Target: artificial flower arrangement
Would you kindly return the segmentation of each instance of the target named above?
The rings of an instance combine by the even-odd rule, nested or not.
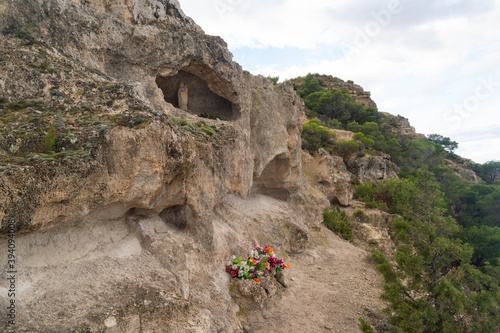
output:
[[[266,270],[270,272],[272,269],[276,269],[276,272],[281,272],[287,268],[290,268],[290,265],[284,263],[283,259],[278,259],[275,254],[273,248],[266,246],[262,248],[256,243],[254,249],[250,251],[248,259],[244,260],[241,256],[237,258],[233,256],[232,260],[225,270],[235,278],[242,280],[247,279],[253,279],[260,284],[260,277],[263,276]]]

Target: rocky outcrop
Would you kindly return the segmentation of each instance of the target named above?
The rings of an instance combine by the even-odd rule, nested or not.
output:
[[[307,223],[319,223],[300,207],[305,204],[300,141],[302,105],[290,85],[274,86],[269,79],[253,76],[233,62],[224,42],[220,38],[208,36],[182,12],[176,1],[79,1],[65,0],[23,1],[0,4],[1,55],[0,82],[2,123],[12,130],[0,135],[1,156],[0,213],[3,233],[0,237],[0,255],[5,258],[7,220],[14,219],[18,230],[16,243],[22,269],[18,274],[22,298],[19,307],[19,332],[37,331],[176,332],[238,332],[241,328],[229,290],[229,278],[222,267],[233,254],[246,252],[248,245],[256,240],[289,254],[303,252],[308,242]],[[187,86],[187,110],[179,109],[178,85]],[[0,306],[6,306],[7,299],[1,298]]]
[[[394,232],[393,223],[397,216],[378,209],[367,209],[363,202],[353,200],[352,205],[345,210],[353,227],[354,243],[358,247],[370,252],[374,247],[389,257],[393,258],[395,253],[396,246],[391,236]]]
[[[330,204],[339,204],[343,206],[349,206],[352,199],[354,190],[351,181],[355,176],[348,171],[341,157],[331,155],[323,149],[320,149],[317,155],[313,157],[307,153],[303,153],[303,159],[304,169],[306,173],[310,174],[313,178],[310,182],[312,186],[316,186],[327,198]]]
[[[341,159],[324,152],[313,158],[301,152],[301,117],[305,108],[290,84],[274,85],[270,80],[242,71],[220,38],[207,35],[183,13],[176,0],[23,0],[0,3],[0,123],[0,257],[7,258],[7,221],[15,221],[19,289],[16,332],[233,332],[269,330],[279,331],[288,316],[298,311],[304,300],[321,298],[323,303],[311,302],[315,320],[288,326],[289,331],[331,329],[329,308],[339,306],[343,309],[334,316],[342,331],[357,330],[356,316],[367,306],[381,306],[378,298],[381,282],[374,268],[366,262],[367,254],[321,227],[321,211],[330,204],[352,204],[352,176]],[[271,246],[293,264],[295,280],[284,275],[257,285],[252,281],[234,282],[223,269],[232,255],[245,255],[254,241]],[[282,321],[271,324],[265,314],[282,296],[285,301],[273,311]],[[6,295],[5,262],[1,263],[0,293]],[[379,176],[374,165],[363,169],[363,175]],[[8,299],[1,297],[0,307],[6,308]],[[244,318],[252,318],[251,326],[245,326]],[[318,273],[311,273],[311,264]]]
[[[340,79],[331,75],[312,74],[319,82],[322,87],[328,90],[337,89],[346,89],[351,96],[355,98],[357,102],[367,107],[377,107],[376,103],[372,100],[370,92],[366,91],[359,85],[350,80],[346,81]],[[299,77],[287,81],[291,83],[296,87],[300,87],[304,81],[304,77]]]
[[[344,88],[348,90],[350,95],[354,97],[358,103],[368,107],[377,107],[376,103],[372,100],[370,92],[364,90],[361,86],[350,81],[344,82],[346,81],[338,80],[333,81],[331,80],[324,80],[327,90]]]
[[[388,117],[389,121],[394,125],[393,131],[396,135],[401,136],[406,136],[415,139],[426,139],[425,134],[417,133],[414,127],[410,125],[409,120],[399,115],[397,116],[384,112],[380,112],[385,116]]]
[[[34,7],[21,1],[17,6],[2,6],[2,29],[13,34],[28,30],[33,31],[31,41],[52,46],[32,46],[38,52],[51,52],[68,63],[66,71],[74,76],[73,66],[83,63],[101,73],[101,77],[73,79],[52,73],[41,73],[38,84],[20,91],[20,85],[28,85],[32,72],[26,70],[21,77],[5,76],[2,83],[3,95],[12,102],[20,99],[51,103],[57,93],[66,98],[64,108],[82,108],[81,104],[70,105],[83,94],[77,88],[61,91],[71,81],[99,80],[105,77],[130,87],[130,94],[125,98],[133,99],[150,113],[166,113],[183,117],[195,123],[203,119],[193,116],[199,113],[180,110],[167,100],[161,79],[183,74],[182,81],[189,87],[190,101],[217,99],[229,103],[229,117],[221,113],[223,120],[203,120],[217,131],[217,139],[211,142],[197,142],[197,133],[186,133],[183,128],[176,129],[166,118],[158,118],[141,130],[132,132],[118,128],[103,132],[91,163],[83,163],[82,167],[92,180],[77,193],[69,194],[75,180],[67,177],[68,172],[58,172],[44,184],[42,174],[36,174],[36,203],[26,199],[22,193],[16,193],[6,205],[2,205],[2,217],[11,210],[15,202],[25,201],[25,209],[31,211],[42,209],[40,213],[24,217],[19,223],[34,228],[42,227],[56,218],[62,221],[70,212],[81,211],[83,215],[93,208],[89,202],[111,203],[124,200],[132,206],[142,206],[158,210],[168,205],[162,197],[172,197],[173,192],[179,192],[175,203],[188,201],[186,191],[193,191],[195,206],[213,207],[217,197],[226,193],[237,193],[244,197],[252,193],[263,193],[286,199],[294,195],[303,183],[300,172],[300,106],[291,86],[284,85],[274,88],[269,80],[252,76],[233,62],[224,42],[218,38],[204,35],[199,27],[183,14],[175,2],[161,1],[142,2],[118,1],[105,5],[97,1],[67,1],[34,2]],[[50,164],[39,171],[29,167],[24,170],[25,176],[19,176],[20,170],[6,174],[10,189],[22,186],[9,179],[28,179],[33,172],[47,173],[53,168]],[[116,105],[107,109],[105,98],[87,108],[104,107],[109,114],[117,114]],[[203,188],[210,184],[209,194],[189,182],[205,175],[212,177],[199,183]],[[134,109],[133,102],[120,106],[123,113]],[[139,200],[135,198],[143,189],[149,194]],[[178,188],[172,192],[167,187],[174,182]],[[29,58],[19,64],[30,68]],[[109,88],[103,85],[98,91],[105,91]],[[57,195],[50,194],[57,185]],[[136,175],[142,179],[138,184],[135,179]],[[58,169],[65,170],[64,162]],[[207,87],[201,90],[201,82]],[[142,188],[145,183],[149,189]]]
[[[397,179],[398,167],[390,160],[390,156],[386,154],[379,156],[375,156],[366,154],[362,157],[356,156],[351,156],[348,161],[348,168],[354,173],[356,177],[361,183],[368,182],[379,182],[391,178]]]
[[[451,160],[445,159],[444,162],[446,167],[450,168],[460,179],[468,182],[473,185],[478,184],[482,182],[482,180],[470,167],[473,163],[475,163],[469,160],[465,160],[466,164],[466,166],[470,166],[469,167],[465,167],[459,164],[458,164]]]

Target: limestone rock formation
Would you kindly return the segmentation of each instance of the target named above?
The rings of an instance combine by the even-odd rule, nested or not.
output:
[[[414,139],[426,139],[425,135],[420,133],[416,133],[416,131],[414,127],[410,125],[410,124],[408,119],[401,116],[395,116],[391,114],[384,112],[382,112],[382,114],[389,118],[391,122],[394,122],[396,126],[393,130],[394,131],[396,135],[402,135],[410,137]]]
[[[351,182],[354,178],[354,175],[348,171],[341,157],[337,156],[333,156],[321,148],[317,155],[313,157],[306,153],[303,153],[303,157],[304,169],[315,177],[314,181],[320,189],[320,191],[324,193],[331,204],[339,204],[343,206],[348,206],[353,198],[353,188]]]
[[[396,217],[392,214],[376,209],[366,209],[363,202],[353,201],[351,206],[345,209],[353,226],[354,240],[355,245],[370,252],[373,247],[374,247],[389,257],[393,257],[395,252],[396,247],[391,237],[393,233],[393,222]]]
[[[354,317],[367,306],[382,306],[378,298],[381,282],[373,267],[366,263],[367,254],[331,234],[322,235],[321,210],[333,201],[347,206],[352,198],[351,175],[339,158],[325,155],[307,161],[308,167],[318,175],[312,191],[318,187],[318,196],[309,195],[303,171],[300,132],[304,106],[290,84],[273,85],[269,79],[253,76],[235,63],[222,38],[207,35],[182,11],[177,0],[22,0],[0,2],[0,177],[0,258],[6,258],[6,225],[11,218],[16,222],[16,249],[18,257],[18,332],[243,332],[240,313],[254,312],[254,327],[267,329],[267,319],[259,315],[262,290],[238,289],[244,302],[235,302],[230,277],[223,269],[232,255],[244,255],[255,241],[271,246],[297,266],[296,280],[280,275],[279,285],[267,285],[267,291],[298,306],[310,295],[341,304],[344,310],[336,319],[344,332],[358,330]],[[308,280],[317,280],[323,287],[357,291],[361,284],[364,293],[353,303],[348,293],[337,300],[311,289]],[[0,307],[7,308],[5,262],[1,262]],[[324,319],[307,323],[304,330],[315,331],[331,324]],[[311,264],[323,263],[326,274],[305,275]],[[178,95],[181,81],[188,90],[187,110]],[[345,272],[330,264],[334,261],[349,267]],[[285,308],[276,310],[281,319],[286,317]],[[331,279],[341,278],[342,287],[331,283]],[[311,303],[319,317],[321,304]],[[296,286],[294,293],[285,291]]]
[[[366,154],[362,157],[356,156],[351,156],[348,162],[348,166],[353,172],[361,183],[368,182],[377,182],[392,178],[397,178],[398,167],[390,160],[390,156],[386,154],[379,156],[374,156]]]
[[[301,104],[290,85],[273,86],[269,79],[253,76],[233,62],[224,42],[220,38],[208,36],[184,14],[176,1],[81,1],[65,0],[33,1],[1,2],[0,17],[2,123],[8,122],[11,131],[0,137],[2,160],[0,191],[0,216],[3,232],[9,219],[15,219],[18,232],[16,242],[22,268],[18,276],[22,298],[19,307],[19,332],[74,330],[130,332],[147,331],[178,332],[236,332],[241,328],[229,292],[229,278],[223,269],[225,261],[257,239],[284,251],[303,251],[307,232],[304,214],[298,209],[291,219],[289,206],[301,202],[304,179],[301,171],[300,124]],[[181,110],[177,100],[178,86],[170,83],[184,81],[189,91],[189,111]],[[7,249],[4,233],[0,238],[2,258]],[[292,224],[304,234],[284,232]],[[214,114],[218,119],[199,118],[201,113]],[[1,306],[7,301],[2,291]],[[277,230],[269,235],[266,228]]]
[[[371,97],[371,93],[363,89],[360,85],[356,84],[351,80],[345,81],[333,76],[329,75],[314,74],[314,77],[320,82],[321,86],[328,90],[346,88],[350,95],[356,99],[356,102],[368,107],[377,107],[376,103],[375,103]],[[296,86],[300,86],[304,82],[304,77],[294,78],[288,81]]]
[[[354,97],[358,103],[362,104],[368,107],[377,107],[376,103],[372,100],[370,92],[366,91],[359,85],[355,84],[351,81],[346,82],[341,80],[333,81],[327,80],[325,83],[327,89],[331,90],[332,89],[336,89],[345,88],[349,91],[350,95]]]
[[[468,182],[473,185],[478,184],[482,182],[482,179],[472,170],[454,162],[450,160],[446,159],[445,158],[444,162],[446,166],[447,167],[454,171],[454,173],[458,176],[463,180]],[[470,160],[465,160],[466,164],[470,165],[474,163]]]

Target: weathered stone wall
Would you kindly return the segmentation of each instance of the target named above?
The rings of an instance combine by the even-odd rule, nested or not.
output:
[[[38,158],[24,164],[2,169],[0,185],[0,218],[4,228],[9,217],[16,219],[18,231],[17,244],[23,268],[17,277],[23,281],[19,331],[81,331],[134,332],[151,330],[169,332],[237,332],[241,327],[229,291],[229,278],[223,268],[232,254],[245,253],[252,242],[259,239],[284,251],[299,247],[281,229],[292,222],[297,230],[306,229],[304,214],[296,203],[303,202],[300,139],[302,106],[290,85],[274,86],[269,79],[253,76],[233,62],[224,42],[218,37],[206,36],[179,8],[177,2],[149,0],[123,1],[22,0],[0,3],[0,30],[9,31],[0,42],[17,50],[26,47],[8,66],[16,75],[2,75],[1,95],[13,103],[23,99],[61,107],[60,124],[82,131],[88,126],[97,126],[88,132],[92,145],[84,159]],[[157,78],[174,76],[185,75],[193,110],[182,110],[164,100],[164,92],[157,86]],[[65,119],[67,109],[77,115],[105,114],[107,120],[97,125]],[[49,68],[41,74],[33,65],[38,52],[43,52]],[[214,120],[197,117],[207,105],[206,113],[219,113],[225,120]],[[145,121],[137,127],[130,116],[137,107]],[[4,233],[0,237],[0,255],[4,257],[6,238]],[[26,107],[22,112],[44,113],[36,107]],[[20,32],[29,37],[23,40],[14,36]],[[84,149],[76,141],[74,149]],[[11,152],[1,151],[7,158]],[[0,307],[6,306],[2,297]]]

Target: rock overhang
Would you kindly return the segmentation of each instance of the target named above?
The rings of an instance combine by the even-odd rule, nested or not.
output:
[[[219,74],[207,64],[195,62],[192,62],[178,70],[169,68],[165,68],[158,73],[155,80],[158,87],[162,92],[165,101],[173,106],[184,110],[195,115],[200,115],[215,116],[223,120],[238,120],[241,115],[241,109],[237,92],[233,88],[231,82],[222,78]]]

